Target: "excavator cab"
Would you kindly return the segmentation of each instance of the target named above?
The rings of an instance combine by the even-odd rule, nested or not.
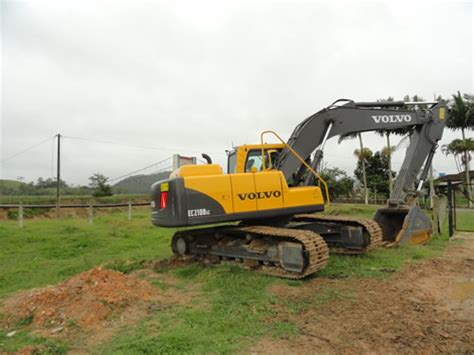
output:
[[[251,172],[253,167],[258,171],[273,169],[276,159],[283,148],[285,144],[262,144],[264,145],[255,144],[251,145],[244,145],[236,147],[232,151],[228,151],[228,158],[227,173],[231,174],[234,173],[240,173]],[[264,154],[263,163],[262,159],[262,145],[263,147]],[[265,164],[265,169],[262,168]]]

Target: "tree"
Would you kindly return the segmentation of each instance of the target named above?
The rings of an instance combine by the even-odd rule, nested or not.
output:
[[[470,129],[474,129],[474,101],[472,95],[465,94],[462,96],[459,90],[456,95],[453,95],[453,103],[449,111],[447,123],[448,127],[454,130],[461,130],[462,140],[466,143],[464,147],[468,146],[468,142],[466,142],[466,137],[465,132]],[[469,207],[472,207],[472,194],[470,186],[469,165],[470,156],[468,148],[463,150],[463,157],[465,169],[465,177],[469,203]],[[456,140],[451,143],[462,149],[463,145],[460,142],[454,143]]]
[[[367,184],[366,167],[366,161],[371,155],[372,157],[372,151],[368,148],[364,148],[361,133],[357,133],[359,140],[360,145],[360,149],[355,149],[354,154],[358,159],[358,165],[361,164],[362,173],[362,177],[363,177],[362,181],[364,188],[364,198],[365,204],[368,204],[368,188]]]
[[[42,189],[45,188],[56,188],[57,184],[55,179],[50,178],[44,179],[41,177],[39,177],[37,181],[35,186]],[[60,188],[64,188],[68,187],[67,183],[63,180],[61,178],[60,183]]]
[[[390,137],[393,134],[401,136],[405,136],[410,135],[413,131],[413,127],[406,127],[402,128],[385,130],[380,130],[375,133],[386,137],[387,145],[382,148],[382,154],[386,156],[388,160],[388,165],[390,172],[392,169],[392,155],[395,150],[394,147],[391,146]],[[424,99],[417,95],[412,96],[411,101],[409,95],[405,95],[402,101],[409,102],[415,102],[424,101]],[[427,109],[426,105],[409,105],[411,106],[404,107],[403,110],[412,109],[426,110]],[[389,194],[391,194],[393,189],[393,179],[391,174],[389,174]],[[377,102],[393,102],[395,98],[391,97],[386,98],[388,99],[381,99]],[[390,109],[396,110],[400,110],[400,107],[394,107]]]
[[[453,154],[456,164],[458,171],[463,171],[462,166],[466,167],[471,160],[471,152],[474,152],[474,139],[468,138],[464,140],[460,139],[456,139],[447,145],[442,145],[442,151],[447,155]],[[471,195],[469,189],[470,185],[466,184],[464,190],[465,194],[468,199],[468,205],[471,205],[472,201]],[[470,177],[467,177],[469,182]]]
[[[111,186],[107,184],[108,178],[102,174],[98,173],[93,174],[90,178],[89,176],[90,184],[88,185],[94,189],[92,195],[95,197],[100,197],[109,196],[113,195],[112,191]]]
[[[465,166],[467,161],[471,161],[471,154],[474,150],[474,139],[468,138],[464,140],[460,139],[455,139],[448,144],[441,147],[442,151],[447,155],[453,154],[456,164],[458,171],[463,171],[462,167]],[[467,159],[466,156],[466,151],[467,153]]]
[[[323,167],[320,172],[321,177],[326,181],[331,199],[336,197],[343,196],[350,196],[352,192],[354,184],[354,178],[348,177],[346,172],[336,167],[332,168]]]
[[[375,153],[367,158],[365,166],[367,183],[369,187],[373,187],[379,192],[389,196],[389,172],[391,172],[392,177],[395,177],[395,172],[389,170],[388,158],[380,152]],[[358,180],[362,182],[363,176],[362,161],[359,161],[356,169],[354,173]]]
[[[369,149],[364,147],[362,138],[362,134],[359,132],[355,132],[357,133],[351,133],[344,135],[339,138],[339,143],[344,140],[358,138],[359,140],[360,149],[356,149],[354,152],[354,156],[356,156],[358,160],[362,162],[362,169],[364,178],[362,182],[364,190],[364,196],[365,204],[368,204],[368,190],[365,177],[365,154],[371,154],[373,153]]]
[[[392,149],[390,141],[390,133],[394,133],[398,130],[380,130],[376,132],[382,136],[386,136],[387,144],[387,146],[382,149],[382,154],[383,154],[387,157],[388,161],[389,170],[391,170],[391,163]],[[393,183],[391,174],[389,174],[389,191],[390,195],[393,189]],[[386,99],[377,100],[380,102],[394,102],[394,97],[390,97]]]

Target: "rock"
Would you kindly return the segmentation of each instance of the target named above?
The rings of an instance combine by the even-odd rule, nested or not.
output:
[[[449,339],[450,338],[449,334],[442,332],[440,333],[441,337],[443,337],[445,339]]]
[[[64,330],[64,326],[59,326],[61,327],[57,327],[53,329],[52,329],[51,333],[54,334],[56,334]]]
[[[16,329],[15,331],[12,331],[6,334],[7,337],[11,337],[15,335],[17,333]]]

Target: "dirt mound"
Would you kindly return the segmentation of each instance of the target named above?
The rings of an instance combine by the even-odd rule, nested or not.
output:
[[[102,323],[113,315],[122,314],[127,308],[136,304],[158,299],[159,292],[146,281],[114,271],[98,267],[77,275],[57,285],[29,291],[15,295],[6,301],[2,311],[9,315],[9,323],[17,322],[28,323],[40,327],[57,328],[60,332],[62,327],[79,327],[84,330],[90,330],[102,327]]]

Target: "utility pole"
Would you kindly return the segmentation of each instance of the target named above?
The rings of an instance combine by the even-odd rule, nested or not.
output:
[[[60,174],[60,144],[61,136],[58,132],[57,137],[57,174],[56,195],[56,218],[59,219],[60,217],[60,183],[61,179]]]

